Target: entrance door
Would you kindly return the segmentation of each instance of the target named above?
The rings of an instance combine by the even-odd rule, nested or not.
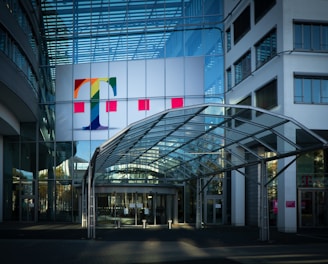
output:
[[[144,219],[148,224],[156,224],[155,215],[154,213],[155,209],[156,200],[163,196],[159,195],[156,195],[149,193],[135,193],[127,192],[123,193],[97,194],[97,224],[132,225],[142,225]],[[157,204],[162,205],[162,202]],[[157,208],[156,211],[157,214]]]
[[[35,220],[35,199],[32,197],[28,196],[24,197],[24,195],[21,199],[21,211],[20,220],[26,222],[34,222]]]
[[[36,211],[37,213],[36,206],[35,201],[36,201],[34,193],[35,187],[34,189],[35,184],[35,180],[25,180],[25,179],[20,181],[19,186],[20,190],[18,193],[18,198],[17,196],[19,203],[19,220],[25,222],[35,222],[36,220]]]
[[[222,200],[220,199],[207,199],[207,204],[205,216],[205,220],[206,224],[221,224],[223,223],[222,218]]]
[[[328,226],[328,190],[322,189],[300,189],[299,192],[299,223],[300,227],[319,227]]]

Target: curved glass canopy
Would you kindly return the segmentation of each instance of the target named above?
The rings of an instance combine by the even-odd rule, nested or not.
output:
[[[132,124],[97,148],[92,158],[91,163],[93,170],[93,177],[98,181],[115,179],[121,181],[129,178],[131,174],[146,175],[147,180],[165,184],[191,180],[195,178],[211,176],[224,172],[262,162],[286,157],[317,149],[327,148],[327,143],[324,139],[291,118],[273,113],[265,110],[248,106],[216,104],[203,104],[184,108],[167,110]],[[264,153],[271,153],[265,156]]]

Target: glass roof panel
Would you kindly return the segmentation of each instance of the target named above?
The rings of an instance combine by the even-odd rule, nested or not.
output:
[[[183,109],[172,109],[145,119],[129,126],[118,135],[100,146],[95,160],[97,173],[108,172],[113,168],[117,168],[121,164],[127,166],[148,166],[156,169],[158,173],[172,177],[184,171],[184,178],[197,177],[201,175],[213,175],[228,170],[248,165],[252,162],[259,162],[266,158],[258,154],[256,149],[260,146],[271,153],[270,159],[284,157],[297,154],[310,149],[327,147],[327,142],[317,135],[289,118],[266,111],[247,106],[205,104],[200,106],[190,107]],[[210,127],[204,120],[212,119]],[[240,150],[245,151],[242,155]],[[230,120],[234,122],[224,122]]]
[[[91,62],[96,61],[120,60],[137,59],[157,58],[163,54],[165,45],[172,34],[181,34],[187,26],[184,25],[186,17],[184,13],[190,6],[190,0],[128,1],[116,0],[106,1],[98,0],[58,1],[50,0],[48,1],[42,1],[42,11],[44,19],[44,35],[48,44],[48,52],[53,65],[59,64]],[[204,20],[199,20],[194,27],[199,28],[204,28]],[[211,21],[205,21],[210,25]],[[217,22],[217,16],[212,16],[214,17]]]

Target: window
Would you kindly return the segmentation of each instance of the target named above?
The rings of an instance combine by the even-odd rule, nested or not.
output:
[[[238,103],[236,104],[239,105],[246,105],[251,106],[252,102],[251,101],[251,96],[248,96],[242,100]]]
[[[276,106],[277,106],[277,80],[275,79],[258,90],[256,92],[256,106],[261,108],[269,110]]]
[[[317,76],[300,76],[296,75],[294,78],[294,103],[318,104],[328,104],[328,76],[323,77]]]
[[[250,6],[249,6],[245,8],[245,9],[238,17],[233,23],[234,29],[234,44],[236,44],[250,29]]]
[[[1,26],[0,28],[0,51],[5,52],[7,44],[6,46],[6,41],[7,43],[6,38],[7,40],[6,32],[3,31],[5,30],[2,30]]]
[[[237,127],[243,124],[244,123],[243,121],[239,121],[238,118],[249,120],[253,119],[252,118],[252,110],[246,109],[240,109],[236,108],[236,115],[240,116],[235,120],[235,126]],[[252,103],[251,98],[252,100],[251,96],[247,96],[247,97],[240,101],[237,105],[246,105],[251,106]]]
[[[230,27],[226,32],[226,42],[227,50],[228,52],[231,48],[231,32]]]
[[[256,68],[258,68],[264,64],[276,55],[277,49],[277,42],[276,29],[274,29],[270,32],[255,45],[256,55]]]
[[[248,52],[234,64],[235,70],[235,84],[237,84],[239,83],[251,74],[251,53],[250,51]]]
[[[298,50],[321,51],[328,51],[328,24],[306,23],[294,23],[294,49]]]
[[[276,0],[254,0],[254,7],[255,19],[255,23],[257,23],[276,3]]]
[[[232,87],[232,75],[231,68],[228,68],[226,72],[227,74],[227,90],[230,90]]]

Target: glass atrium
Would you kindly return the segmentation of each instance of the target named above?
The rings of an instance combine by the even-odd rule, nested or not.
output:
[[[41,11],[33,13],[40,21],[40,28],[31,22],[27,10],[39,8],[37,1],[5,1],[6,14],[14,17],[28,39],[36,58],[39,50],[40,65],[24,64],[29,58],[23,55],[9,32],[2,28],[0,32],[6,41],[0,46],[8,52],[7,56],[21,66],[32,85],[41,109],[39,122],[21,123],[21,135],[4,139],[4,152],[11,153],[4,158],[4,200],[9,201],[4,206],[4,219],[31,222],[88,222],[88,227],[93,224],[114,224],[141,225],[145,219],[149,225],[166,224],[168,220],[178,223],[230,224],[231,220],[231,169],[237,170],[247,165],[257,166],[259,162],[269,162],[313,148],[320,148],[325,141],[291,120],[249,107],[224,105],[223,1],[211,0],[160,0],[156,1],[120,0],[107,1],[73,0],[49,0],[41,2]],[[93,131],[82,124],[76,129],[75,120],[91,122],[96,108],[99,117],[101,104],[105,110],[101,113],[108,117],[105,121],[112,122],[109,116],[117,114],[117,119],[126,120],[124,126],[117,127],[118,133],[112,134],[110,128],[105,137],[98,137],[101,130]],[[100,85],[96,78],[110,82],[113,91],[123,89],[127,93],[120,97],[100,97]],[[136,67],[133,77],[144,82],[137,87],[128,78]],[[161,105],[163,111],[151,112],[149,102],[154,106]],[[73,97],[80,91],[85,92],[89,100]],[[197,66],[197,75],[188,78],[193,72],[194,61],[200,62]],[[84,81],[89,84],[87,93],[78,84]],[[75,131],[84,133],[84,138],[74,138]],[[150,96],[156,89],[162,92],[160,96]],[[137,98],[139,89],[144,87],[146,92]],[[181,63],[180,67],[172,68],[172,61]],[[70,118],[71,124],[56,125]],[[163,78],[159,81],[153,76],[154,71]],[[268,156],[258,154],[259,146]],[[196,94],[190,92],[193,85],[198,89]],[[63,94],[58,84],[70,95]],[[295,131],[298,138],[290,137]],[[59,138],[61,128],[66,129]],[[130,105],[139,107],[136,112]],[[34,67],[41,73],[35,75]],[[176,94],[175,87],[182,89]],[[140,69],[145,76],[138,75]],[[64,71],[65,78],[59,78]],[[120,80],[121,72],[126,74]],[[58,115],[60,107],[63,115]],[[120,104],[125,106],[121,112]],[[90,111],[84,111],[89,105]],[[115,76],[111,75],[116,68]]]
[[[109,1],[102,1],[77,0],[73,1],[42,1],[42,13],[44,21],[43,33],[47,44],[47,51],[49,55],[51,75],[55,89],[56,67],[66,65],[136,61],[161,59],[166,60],[174,58],[201,57],[204,65],[202,76],[203,88],[201,102],[206,103],[222,103],[224,99],[223,62],[223,1],[209,0],[210,1],[195,0],[123,1],[119,0]],[[133,184],[139,184],[137,189],[127,192],[122,189],[109,189],[109,178],[98,178],[98,183],[108,187],[99,190],[97,197],[97,209],[100,215],[98,224],[103,218],[109,220],[108,215],[114,215],[123,214],[124,208],[128,207],[130,216],[133,208],[127,204],[143,204],[140,209],[144,209],[147,199],[157,192],[156,204],[152,213],[152,207],[149,214],[157,215],[148,221],[157,224],[165,222],[159,215],[167,205],[172,196],[179,192],[179,199],[183,197],[181,186],[173,191],[171,185],[165,189],[142,189],[140,185],[146,177],[148,183],[156,183],[156,185],[164,186],[162,181],[158,182],[159,171],[155,173],[153,169],[143,165],[144,161],[140,161],[137,165],[117,165],[111,183],[123,184],[122,178],[130,178],[130,189]],[[55,157],[54,164],[58,164],[55,170],[56,184],[69,179],[71,184],[79,188],[89,161],[97,147],[104,143],[104,140],[82,140],[66,142],[56,140],[52,143],[54,148],[61,151],[61,157]],[[183,213],[179,203],[179,221],[194,221],[195,215],[194,210],[195,202],[191,202],[191,207]],[[79,195],[79,191],[73,191],[72,198],[64,202],[69,205],[64,211],[76,211],[75,200]],[[48,192],[44,190],[41,194],[42,204],[48,204],[51,199],[58,201],[63,199],[58,197],[49,199]],[[132,215],[133,223],[140,223],[139,210]],[[61,219],[56,211],[62,211],[64,207],[56,204],[55,209],[57,221]],[[193,95],[189,95],[185,100],[194,100]],[[169,217],[169,213],[164,211],[165,219]],[[213,215],[211,221],[218,221]],[[147,154],[156,156],[156,152]],[[115,182],[115,177],[121,179]],[[135,194],[139,191],[145,194]],[[194,199],[185,197],[184,199]]]

